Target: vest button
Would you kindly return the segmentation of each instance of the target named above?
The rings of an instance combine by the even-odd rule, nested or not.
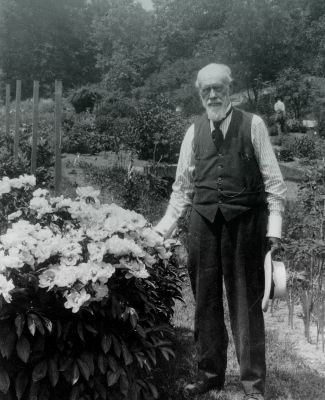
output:
[[[218,203],[221,204],[223,202],[220,200],[218,200]]]
[[[223,165],[221,164],[217,166],[219,167],[217,168],[222,169],[223,167]]]

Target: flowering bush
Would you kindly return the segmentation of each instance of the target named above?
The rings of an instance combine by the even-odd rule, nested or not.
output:
[[[15,179],[3,178],[0,182],[0,206],[2,210],[2,220],[8,221],[0,240],[0,392],[14,398],[65,399],[150,399],[159,397],[156,389],[150,380],[150,374],[159,353],[168,359],[173,354],[168,340],[170,329],[169,323],[175,298],[180,298],[180,281],[173,252],[175,241],[165,241],[152,229],[143,216],[115,205],[101,204],[98,198],[99,192],[90,187],[77,189],[77,198],[51,197],[46,189],[33,190],[36,178],[25,175]]]

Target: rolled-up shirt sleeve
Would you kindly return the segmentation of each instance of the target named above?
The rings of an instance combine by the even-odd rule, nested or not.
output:
[[[263,120],[255,114],[252,121],[252,141],[256,157],[263,180],[265,189],[269,213],[267,236],[281,237],[282,223],[282,214],[284,210],[284,204],[286,196],[286,188],[279,165],[273,150],[270,140],[267,128]]]
[[[172,192],[168,206],[165,215],[156,226],[154,229],[166,237],[170,236],[176,227],[178,220],[187,207],[191,205],[194,191],[193,177],[194,165],[193,139],[194,137],[194,123],[187,131],[184,137],[181,148],[176,173],[175,180],[172,188]]]

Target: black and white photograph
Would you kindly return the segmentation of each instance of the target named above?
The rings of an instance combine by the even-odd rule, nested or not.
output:
[[[0,0],[0,400],[325,400],[325,0]]]

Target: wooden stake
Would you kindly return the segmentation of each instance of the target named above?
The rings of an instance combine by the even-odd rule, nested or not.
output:
[[[21,95],[21,80],[16,80],[16,106],[15,123],[15,127],[14,148],[14,161],[18,161],[19,142],[20,130],[20,117],[21,109],[20,111]]]
[[[61,162],[62,164],[61,155],[61,126],[62,104],[62,81],[56,79],[55,84],[55,193],[59,196],[61,189],[62,167]]]
[[[5,127],[6,137],[8,137],[10,133],[10,84],[6,84],[6,100],[5,109],[6,107],[5,116]]]
[[[39,110],[39,83],[38,81],[34,81],[33,92],[33,117],[32,138],[32,142],[31,163],[31,174],[35,176],[37,164],[37,154],[38,132]]]

